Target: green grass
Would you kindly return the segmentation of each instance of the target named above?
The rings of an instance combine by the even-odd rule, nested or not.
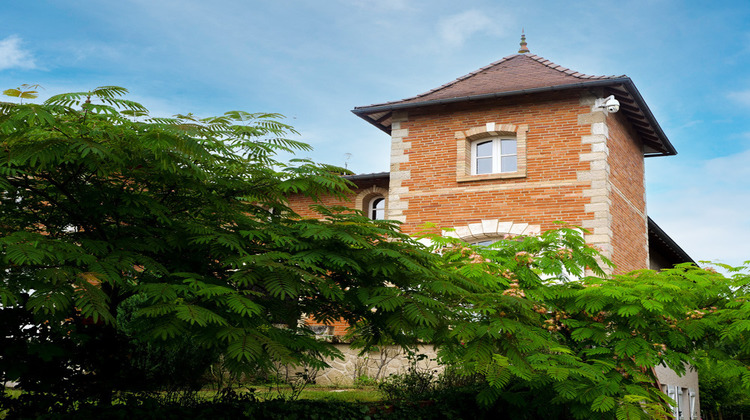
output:
[[[299,399],[304,400],[330,401],[339,402],[374,402],[382,400],[383,394],[378,390],[377,386],[372,385],[356,387],[357,388],[348,387],[344,388],[340,387],[322,386],[310,385],[301,392]],[[248,389],[254,389],[257,397],[262,400],[274,399],[280,396],[288,396],[291,392],[290,386],[281,386],[266,384],[264,385],[247,386],[236,389],[238,393],[244,392]],[[198,392],[199,398],[212,399],[216,394],[216,390],[203,390]],[[17,390],[6,389],[5,393],[14,397],[20,396],[23,391]],[[5,410],[0,410],[0,420],[5,419],[6,415]]]
[[[299,399],[331,401],[360,402],[367,402],[380,401],[382,398],[382,394],[374,387],[368,387],[370,388],[352,389],[310,388],[303,390]]]
[[[312,400],[333,401],[358,402],[370,402],[382,400],[383,396],[376,386],[344,387],[337,387],[309,385],[300,394],[299,399]],[[257,397],[261,399],[271,399],[291,394],[291,387],[282,385],[265,384],[267,385],[250,385],[236,390],[240,392],[246,389],[254,389]]]

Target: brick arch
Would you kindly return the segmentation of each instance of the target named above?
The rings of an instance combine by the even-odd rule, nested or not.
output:
[[[539,235],[541,231],[540,225],[533,225],[526,223],[520,223],[509,221],[504,222],[498,219],[491,219],[489,220],[483,220],[478,223],[472,223],[467,225],[455,226],[452,231],[443,231],[443,235],[449,237],[457,238],[467,242],[496,238],[505,235]]]
[[[385,200],[385,211],[386,217],[388,214],[389,201],[388,198],[388,189],[377,186],[373,186],[359,192],[355,199],[355,209],[362,211],[369,215],[368,210],[365,206],[376,196],[382,196]]]

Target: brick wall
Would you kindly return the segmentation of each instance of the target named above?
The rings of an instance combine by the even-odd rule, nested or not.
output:
[[[580,93],[565,92],[467,104],[410,110],[399,122],[398,142],[409,145],[401,151],[404,157],[391,168],[391,173],[398,172],[408,174],[396,179],[401,189],[398,199],[402,202],[403,228],[408,234],[417,231],[422,223],[431,222],[445,228],[479,222],[484,219],[495,219],[540,225],[543,230],[551,229],[558,220],[580,225],[590,217],[584,207],[590,200],[584,196],[583,190],[590,187],[590,181],[579,181],[577,174],[590,168],[590,163],[580,160],[579,155],[590,151],[591,145],[582,144],[581,137],[590,134],[590,127],[578,124],[578,115],[590,112],[590,107],[581,104]],[[526,175],[522,177],[459,182],[456,173],[457,158],[456,134],[492,122],[499,124],[527,125],[526,142]]]
[[[648,237],[644,179],[645,173],[642,147],[622,115],[618,113],[609,115],[607,119],[609,130],[609,153],[608,162],[610,170],[612,227],[613,262],[618,266],[616,272],[623,273],[634,270],[648,268]]]
[[[319,201],[315,202],[309,198],[299,194],[294,194],[289,197],[289,206],[297,212],[300,216],[305,217],[316,218],[320,216],[314,210],[310,209],[310,205],[319,204],[330,206],[342,206],[350,208],[355,208],[359,210],[365,210],[356,206],[356,197],[362,192],[371,190],[374,186],[385,189],[389,188],[387,178],[382,178],[373,180],[360,180],[356,181],[356,187],[352,188],[352,193],[348,198],[344,199],[332,196],[319,197]],[[381,147],[387,147],[385,144]]]

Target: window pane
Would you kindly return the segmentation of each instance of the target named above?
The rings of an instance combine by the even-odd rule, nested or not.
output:
[[[504,155],[515,155],[517,147],[516,146],[516,140],[502,140],[501,143],[501,154]]]
[[[501,172],[513,172],[517,171],[517,157],[515,156],[503,156],[501,159]]]
[[[482,143],[476,144],[476,156],[479,157],[488,157],[492,156],[492,141],[488,141]]]
[[[480,158],[476,159],[476,174],[487,174],[492,173],[492,157],[486,158]]]
[[[376,220],[380,220],[384,219],[385,215],[385,199],[381,197],[372,200],[370,204],[370,218]]]

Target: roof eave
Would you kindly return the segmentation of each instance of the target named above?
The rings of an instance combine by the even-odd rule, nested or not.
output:
[[[378,173],[359,174],[347,175],[343,175],[342,178],[352,181],[361,180],[371,180],[385,178],[389,178],[391,172],[380,172]]]
[[[632,97],[654,131],[662,146],[658,152],[644,153],[645,157],[677,155],[677,151],[668,139],[635,85],[629,77],[620,77],[611,79],[597,80],[590,80],[577,83],[501,92],[486,94],[448,98],[418,102],[405,102],[387,103],[379,105],[359,107],[354,108],[351,112],[390,135],[391,131],[390,127],[382,124],[369,116],[374,113],[391,112],[401,110],[465,102],[550,92],[574,89],[578,88],[607,87],[623,85],[625,89]]]
[[[645,157],[660,156],[669,156],[676,155],[677,151],[671,143],[659,124],[655,117],[632,80],[629,77],[617,79],[622,81],[626,88],[638,105],[638,107],[653,128],[656,135],[660,140],[665,149],[662,153],[650,154],[645,154]]]
[[[649,232],[654,234],[654,236],[660,240],[664,246],[665,246],[676,256],[683,262],[695,263],[695,261],[663,230],[648,216],[648,228]]]
[[[577,83],[526,89],[503,92],[440,99],[417,102],[405,102],[387,103],[379,105],[360,107],[356,107],[351,111],[356,115],[360,116],[377,112],[400,110],[405,109],[470,101],[474,101],[504,97],[572,89],[576,88],[604,86],[615,84],[620,84],[630,80],[629,78],[619,78],[615,79],[596,80]]]

